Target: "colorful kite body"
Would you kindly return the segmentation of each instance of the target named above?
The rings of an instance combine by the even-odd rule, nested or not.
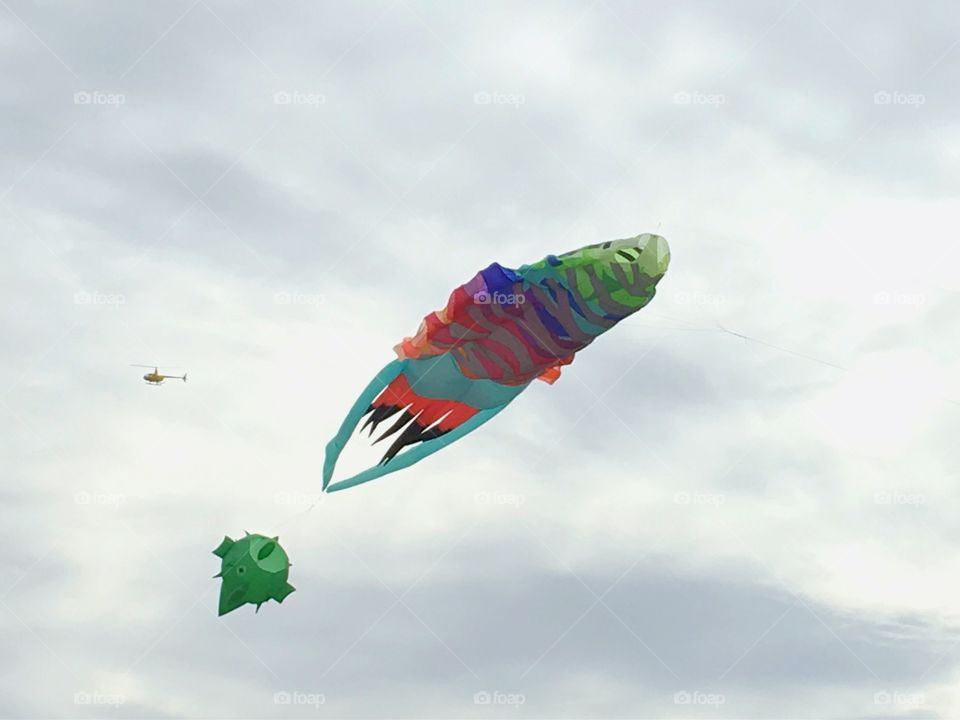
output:
[[[592,245],[513,270],[494,263],[454,290],[444,308],[425,317],[416,335],[403,341],[394,349],[399,357],[382,369],[359,397],[334,438],[327,444],[322,487],[333,493],[409,466],[464,436],[499,413],[536,378],[552,384],[577,353],[617,323],[649,303],[669,264],[669,249],[664,237],[645,233],[635,237]],[[363,416],[372,433],[383,420],[396,419],[378,440],[393,439],[380,464],[345,480],[330,484],[338,456]]]

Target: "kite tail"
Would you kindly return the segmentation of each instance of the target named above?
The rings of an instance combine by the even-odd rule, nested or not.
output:
[[[389,462],[369,468],[350,478],[337,482],[330,486],[327,492],[335,492],[359,485],[407,467],[433,454],[473,431],[491,419],[507,406],[503,405],[495,408],[479,411],[469,420],[441,437],[430,440],[400,454]]]
[[[394,360],[382,369],[354,403],[336,435],[327,445],[323,473],[323,491],[333,492],[358,485],[410,466],[458,440],[487,422],[506,407],[528,384],[508,386],[488,380],[474,380],[463,375],[451,355],[447,354],[432,358]],[[369,428],[371,436],[379,424],[393,417],[394,422],[374,443],[390,437],[392,442],[379,463],[345,480],[330,484],[337,460],[363,416],[368,416],[362,430]]]
[[[360,420],[374,400],[405,368],[407,361],[403,360],[394,360],[381,369],[360,395],[344,419],[337,433],[327,444],[323,472],[323,482],[322,487],[325,492],[332,477],[338,458]]]

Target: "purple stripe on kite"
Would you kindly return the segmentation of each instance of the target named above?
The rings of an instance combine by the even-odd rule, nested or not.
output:
[[[544,326],[553,336],[556,339],[568,337],[568,333],[561,323],[549,313],[543,305],[531,297],[528,297],[528,303],[532,303],[537,315]]]
[[[497,263],[493,263],[485,269],[480,272],[486,285],[486,289],[491,293],[508,293],[512,291],[513,284],[521,279],[512,269],[501,266]]]

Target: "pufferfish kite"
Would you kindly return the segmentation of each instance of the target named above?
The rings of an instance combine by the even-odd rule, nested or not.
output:
[[[335,437],[327,444],[323,475],[323,489],[332,492],[358,485],[414,464],[477,429],[501,411],[536,378],[551,384],[560,376],[561,369],[598,336],[649,303],[670,262],[667,240],[655,234],[642,234],[635,237],[595,244],[512,270],[494,263],[452,292],[445,308],[426,316],[415,337],[405,339],[395,348],[398,358],[383,368],[365,389],[347,415]],[[375,442],[392,436],[392,442],[379,464],[349,478],[330,484],[338,457],[363,416],[371,435],[381,422],[399,416]]]

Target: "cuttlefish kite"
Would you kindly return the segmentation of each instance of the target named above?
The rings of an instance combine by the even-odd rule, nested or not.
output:
[[[663,237],[646,233],[631,238],[603,242],[513,269],[494,263],[452,292],[445,308],[425,317],[416,335],[394,347],[398,357],[383,368],[366,387],[327,446],[323,474],[323,489],[332,492],[361,484],[412,465],[470,433],[497,415],[536,378],[554,384],[561,372],[594,339],[650,302],[669,265],[669,246]],[[371,435],[382,421],[399,416],[376,442],[392,436],[392,442],[379,464],[339,482],[330,484],[341,451],[364,415]]]

